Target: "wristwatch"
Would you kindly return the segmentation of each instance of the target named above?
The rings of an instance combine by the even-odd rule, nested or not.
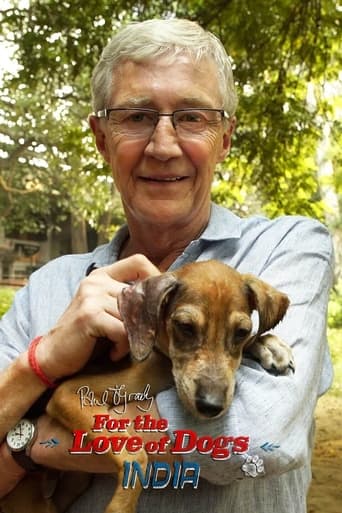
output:
[[[35,422],[25,418],[22,418],[7,434],[6,439],[7,445],[11,452],[13,459],[22,467],[27,471],[31,472],[39,470],[40,466],[33,462],[29,455],[31,447],[33,444],[37,436],[37,431]]]

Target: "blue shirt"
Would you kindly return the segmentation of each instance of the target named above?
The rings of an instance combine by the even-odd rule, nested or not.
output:
[[[310,464],[313,430],[313,414],[317,398],[329,388],[332,380],[332,370],[326,338],[326,320],[328,296],[332,280],[333,251],[331,239],[325,227],[317,221],[303,217],[291,216],[271,220],[258,216],[242,219],[221,207],[212,204],[210,220],[206,229],[197,240],[192,241],[170,268],[176,268],[188,262],[216,258],[243,272],[253,273],[288,295],[292,303],[283,321],[273,331],[293,347],[297,372],[286,376],[274,376],[246,357],[237,373],[236,391],[233,402],[226,416],[206,422],[196,420],[185,411],[173,388],[161,393],[156,398],[161,417],[168,419],[170,434],[176,429],[192,429],[199,436],[208,435],[214,438],[223,434],[235,437],[250,436],[249,452],[216,462],[208,455],[194,453],[184,456],[184,460],[199,462],[201,479],[198,489],[185,486],[183,490],[145,490],[139,500],[139,513],[155,512],[166,513],[230,513],[240,511],[244,513],[306,513],[306,496],[311,476]],[[94,261],[98,267],[117,261],[122,243],[128,237],[128,229],[124,225],[110,243],[97,248],[91,253],[79,255],[67,255],[50,262],[32,275],[27,286],[18,292],[13,306],[0,323],[0,367],[4,367],[26,348],[31,339],[48,331],[66,309],[89,265]],[[113,478],[109,476],[96,476],[93,486],[69,509],[69,513],[101,513],[113,491]]]

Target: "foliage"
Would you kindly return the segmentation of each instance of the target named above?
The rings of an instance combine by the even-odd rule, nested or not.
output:
[[[330,299],[328,307],[328,340],[334,368],[334,381],[331,390],[332,393],[336,395],[342,393],[342,280],[340,280],[333,288],[330,295]]]
[[[31,0],[28,8],[18,8],[18,1],[13,0],[10,8],[2,10],[0,36],[15,45],[19,69],[14,75],[7,74],[0,97],[0,124],[3,134],[3,149],[0,156],[0,220],[6,218],[6,228],[24,232],[41,231],[60,223],[69,213],[86,220],[99,230],[105,218],[108,225],[121,223],[122,213],[113,194],[113,184],[106,167],[95,151],[86,120],[90,109],[89,86],[90,75],[103,47],[114,31],[127,21],[178,15],[197,20],[220,37],[232,57],[240,100],[238,123],[231,155],[218,171],[212,198],[243,214],[262,209],[269,216],[297,213],[322,218],[325,209],[317,176],[316,148],[326,119],[331,118],[331,107],[322,95],[325,82],[336,80],[341,60],[338,35],[340,27],[336,0],[311,0],[296,2],[289,0],[193,0],[189,1],[105,0]],[[340,144],[336,142],[333,159],[337,163],[341,159]],[[338,189],[342,178],[336,174],[331,185]],[[308,105],[308,83],[314,100]],[[337,132],[337,125],[331,129]]]
[[[337,284],[334,287],[331,292],[329,304],[328,315],[328,324],[330,328],[342,329],[342,279],[341,278]]]
[[[334,379],[331,391],[334,395],[340,395],[342,392],[342,329],[328,329],[328,338],[331,355],[334,369]]]
[[[4,314],[10,307],[12,303],[14,296],[15,293],[15,289],[10,287],[0,287],[0,319]]]
[[[26,84],[15,85],[16,80],[7,81],[7,87],[2,90],[0,96],[3,154],[0,164],[0,218],[6,219],[5,226],[7,231],[15,230],[24,233],[44,232],[49,228],[58,227],[70,212],[80,219],[87,219],[90,224],[97,226],[99,217],[112,208],[112,184],[108,177],[108,171],[98,159],[87,127],[85,107],[78,107],[57,96],[53,98],[45,95],[39,84],[34,90]]]

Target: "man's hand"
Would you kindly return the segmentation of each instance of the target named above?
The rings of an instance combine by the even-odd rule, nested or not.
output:
[[[94,270],[91,274],[82,281],[76,294],[66,311],[61,317],[54,328],[42,339],[37,348],[37,360],[47,376],[52,380],[73,374],[81,369],[88,360],[93,350],[96,340],[103,337],[113,342],[112,359],[117,361],[127,354],[129,349],[126,331],[120,316],[117,299],[123,288],[127,286],[127,282],[141,280],[147,277],[160,274],[158,270],[146,257],[140,255],[134,255],[108,266]]]

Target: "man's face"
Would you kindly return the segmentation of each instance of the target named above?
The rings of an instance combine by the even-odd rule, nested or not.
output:
[[[210,201],[210,188],[216,163],[224,159],[229,149],[233,122],[210,125],[204,133],[179,138],[169,117],[161,117],[153,133],[150,138],[132,138],[120,133],[120,129],[114,128],[109,120],[91,117],[90,122],[96,137],[97,147],[111,168],[116,186],[121,195],[128,222],[162,225],[184,226],[196,219],[203,218],[204,223],[208,220]],[[170,113],[177,109],[188,108],[222,108],[222,100],[219,94],[216,69],[211,62],[205,61],[195,64],[186,56],[178,56],[170,63],[169,59],[159,58],[146,63],[125,62],[116,70],[111,101],[107,108],[121,107],[135,107],[155,109],[162,113]]]

